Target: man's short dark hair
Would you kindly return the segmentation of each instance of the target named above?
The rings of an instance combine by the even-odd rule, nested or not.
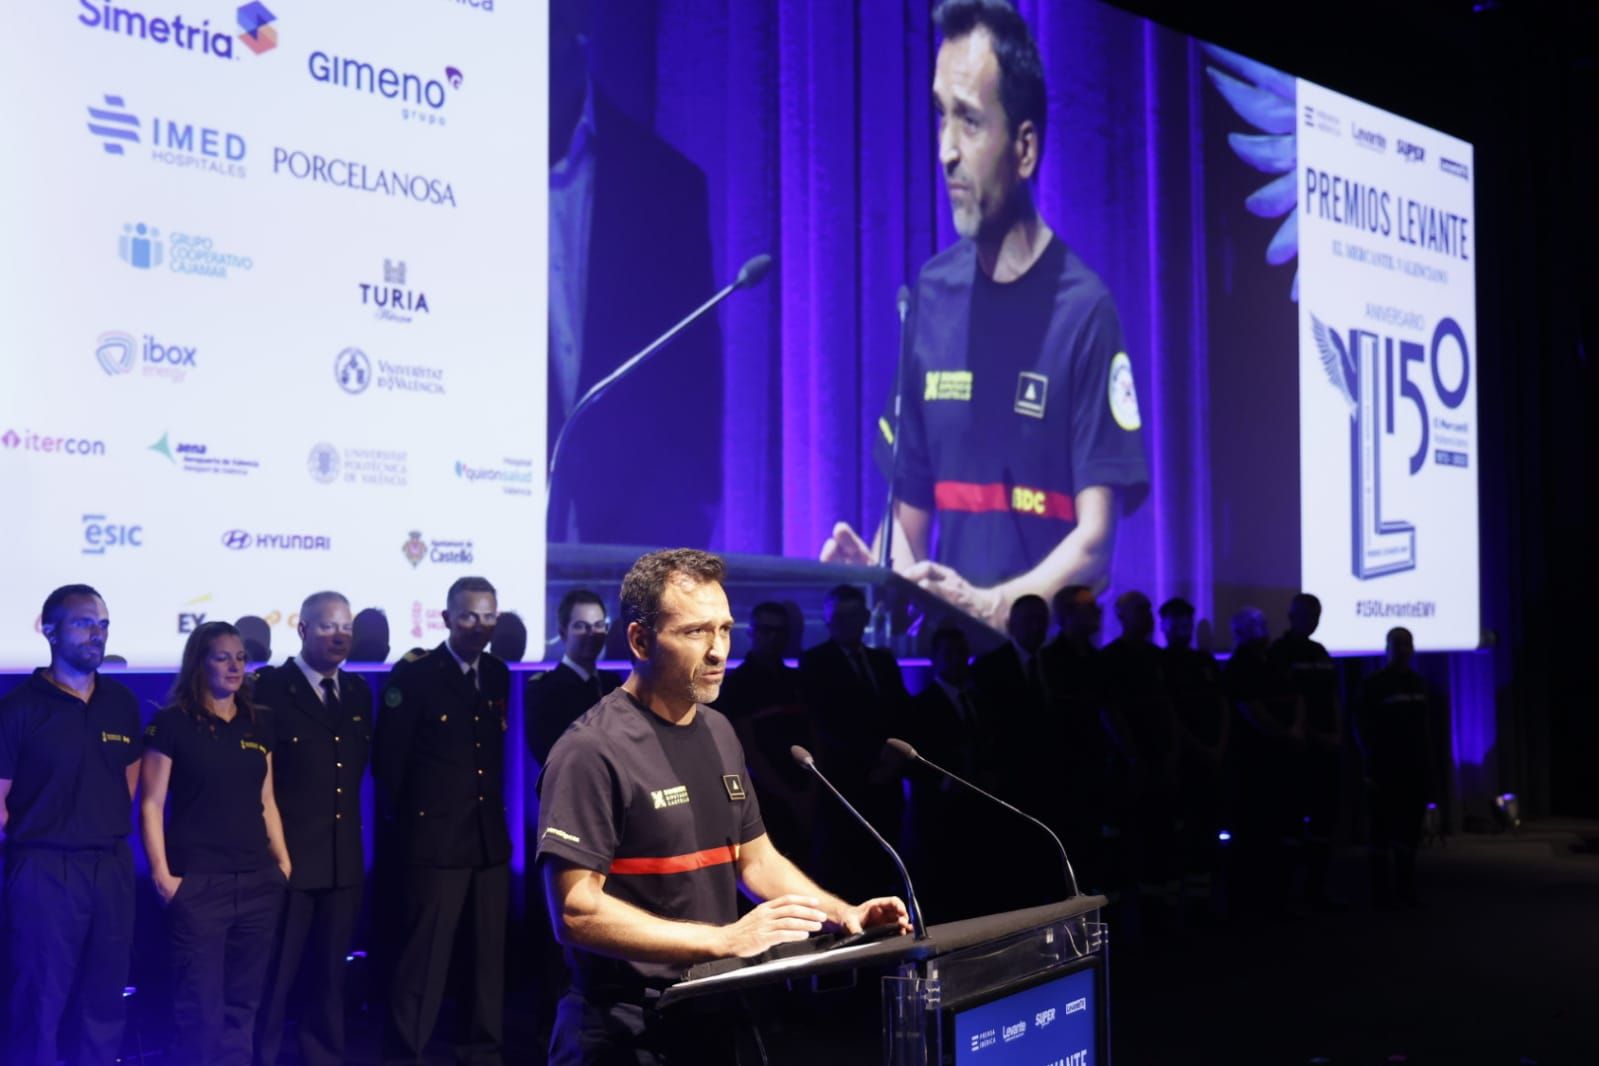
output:
[[[1078,584],[1068,584],[1055,593],[1051,603],[1054,614],[1059,619],[1064,619],[1072,608],[1076,606],[1075,601],[1080,593],[1089,593],[1092,597],[1092,590],[1089,586]]]
[[[480,576],[466,576],[456,580],[449,588],[446,599],[446,606],[453,609],[454,600],[458,594],[466,592],[476,592],[497,595],[496,589],[487,579]]]
[[[336,591],[326,590],[313,593],[306,597],[303,601],[300,608],[300,615],[302,619],[324,604],[333,602],[342,603],[348,608],[350,604],[346,596]]]
[[[1291,604],[1304,604],[1319,618],[1322,612],[1322,603],[1316,595],[1306,592],[1299,592],[1292,597]]]
[[[867,601],[866,594],[861,587],[850,584],[840,584],[830,589],[826,595],[824,603],[835,604],[845,601],[852,601],[865,605]]]
[[[758,603],[751,609],[750,616],[752,620],[762,615],[781,617],[786,627],[789,622],[789,615],[787,607],[781,602],[768,600]]]
[[[602,611],[606,611],[606,605],[599,594],[588,588],[574,588],[567,592],[559,602],[557,610],[558,629],[563,632],[569,623],[575,607],[582,604],[590,604],[600,607]]]
[[[668,582],[679,577],[696,585],[711,582],[722,583],[726,573],[726,564],[717,555],[695,549],[681,548],[651,552],[639,558],[623,579],[620,596],[623,626],[637,622],[653,631],[657,623],[663,594]]]
[[[1047,615],[1049,611],[1049,606],[1042,596],[1035,594],[1025,594],[1016,598],[1012,603],[1008,617],[1015,618],[1024,610],[1033,610],[1042,611]]]
[[[945,41],[958,40],[981,28],[987,31],[997,60],[1000,78],[1000,96],[1006,115],[1009,133],[1014,137],[1024,121],[1032,121],[1042,144],[1046,118],[1046,92],[1041,59],[1030,28],[1015,7],[1006,0],[943,0],[933,11],[933,21]]]
[[[80,597],[94,597],[103,601],[103,596],[94,588],[86,584],[70,584],[57,588],[48,594],[41,609],[41,625],[53,625],[58,623],[68,600]]]
[[[1192,603],[1181,597],[1174,597],[1164,602],[1159,608],[1158,613],[1162,619],[1172,616],[1178,616],[1195,617],[1196,609]]]

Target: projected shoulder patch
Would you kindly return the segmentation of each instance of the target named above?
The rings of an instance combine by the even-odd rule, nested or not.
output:
[[[392,708],[400,705],[403,700],[403,693],[397,686],[391,686],[384,692],[384,701],[385,705]]]
[[[1112,358],[1108,381],[1108,402],[1113,417],[1122,430],[1137,431],[1141,424],[1133,375],[1129,358],[1125,352],[1119,352]]]

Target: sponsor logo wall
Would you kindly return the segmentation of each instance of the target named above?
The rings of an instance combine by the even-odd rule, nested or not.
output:
[[[28,620],[53,586],[87,580],[105,592],[115,623],[110,650],[138,666],[174,666],[186,635],[202,622],[258,614],[274,624],[274,656],[293,650],[295,613],[302,595],[331,586],[389,615],[393,631],[439,636],[435,615],[451,580],[481,572],[501,589],[501,605],[536,625],[543,619],[544,331],[526,326],[545,317],[547,21],[538,5],[503,9],[490,0],[442,0],[407,11],[402,33],[373,33],[394,20],[383,0],[334,3],[71,0],[21,6],[0,43],[0,64],[33,90],[7,136],[19,150],[0,212],[13,252],[0,267],[0,287],[15,296],[0,327],[0,498],[18,502],[0,575],[0,603],[36,605],[0,620],[0,668],[35,665],[47,651]]]

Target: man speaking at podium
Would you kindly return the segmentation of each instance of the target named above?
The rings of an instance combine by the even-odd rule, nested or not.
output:
[[[734,1061],[732,1026],[677,1012],[655,1012],[652,1002],[691,964],[714,959],[753,956],[777,944],[805,939],[829,922],[850,932],[893,922],[909,930],[907,907],[897,897],[879,897],[854,906],[821,889],[769,843],[746,771],[743,751],[727,718],[708,706],[721,689],[733,626],[720,559],[702,551],[680,549],[645,554],[622,581],[621,607],[633,668],[629,678],[573,724],[555,745],[539,781],[540,817],[537,853],[553,927],[567,952],[573,987],[559,1005],[549,1056],[550,1066],[597,1066],[621,1062],[660,1066],[713,1066]],[[760,904],[739,918],[737,898],[740,883]]]
[[[877,459],[893,483],[892,564],[907,578],[1002,632],[1013,601],[1030,593],[1047,599],[1068,583],[1100,588],[1107,582],[1118,513],[1138,504],[1148,483],[1132,369],[1111,295],[1101,281],[1051,229],[1037,211],[1031,185],[1040,165],[1047,103],[1041,61],[1029,27],[1006,0],[944,0],[933,13],[941,38],[932,90],[938,118],[939,159],[960,241],[926,263],[915,285],[897,426],[891,409],[879,423]],[[848,523],[839,522],[821,550],[823,561],[872,564],[879,556]]]

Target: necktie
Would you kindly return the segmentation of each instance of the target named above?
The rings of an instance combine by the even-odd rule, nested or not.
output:
[[[465,672],[464,676],[467,686],[476,693],[477,690],[477,676],[475,668],[469,668]]]
[[[1037,653],[1030,657],[1026,671],[1028,682],[1035,698],[1042,704],[1047,704],[1049,700],[1049,694],[1042,670],[1041,658]]]
[[[323,694],[323,701],[325,709],[331,713],[336,713],[340,707],[335,683],[332,678],[323,678],[320,684]]]

